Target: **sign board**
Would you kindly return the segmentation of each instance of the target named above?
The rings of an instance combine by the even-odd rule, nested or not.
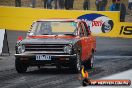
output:
[[[118,11],[100,11],[78,10],[52,10],[42,9],[26,8],[4,7],[0,7],[0,13],[1,11],[0,18],[0,28],[2,28],[10,30],[16,30],[27,31],[29,30],[31,25],[34,22],[32,21],[43,19],[51,19],[55,18],[56,19],[65,18],[80,19],[85,20],[90,28],[91,31],[93,35],[98,36],[115,37],[119,37],[132,38],[132,23],[124,22],[120,22],[120,12]]]
[[[4,54],[8,54],[7,53],[9,54],[9,47],[8,45],[7,34],[5,29],[0,29],[0,55]]]
[[[5,29],[0,29],[0,54],[2,54],[3,44],[5,32]]]

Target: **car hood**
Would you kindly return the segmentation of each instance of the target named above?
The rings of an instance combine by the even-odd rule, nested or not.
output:
[[[80,39],[76,38],[73,38],[69,39],[65,38],[32,38],[28,39],[25,39],[20,42],[22,44],[74,44]]]

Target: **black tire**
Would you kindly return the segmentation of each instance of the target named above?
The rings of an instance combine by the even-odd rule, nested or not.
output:
[[[82,82],[82,86],[84,87],[87,86],[87,82],[86,84],[87,80],[85,78]]]
[[[38,71],[39,70],[42,68],[40,66],[36,66],[38,67]]]
[[[91,69],[95,66],[93,65],[94,57],[94,53],[92,53],[92,54],[88,60],[86,61],[85,65],[84,65],[86,69]]]
[[[20,73],[25,73],[27,70],[27,65],[23,64],[17,57],[15,60],[15,67],[17,72]]]
[[[77,53],[76,58],[77,59],[73,60],[70,66],[70,69],[72,73],[79,73],[81,70],[81,62],[80,55],[81,54]]]
[[[83,78],[82,85],[83,86],[85,86],[83,87],[90,85],[91,83],[91,81],[89,79],[85,78],[84,80]]]
[[[60,72],[62,68],[61,65],[57,65],[56,67],[58,71],[59,72]]]

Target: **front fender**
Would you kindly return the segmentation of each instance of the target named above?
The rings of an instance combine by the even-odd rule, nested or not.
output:
[[[73,49],[74,54],[79,53],[81,58],[82,56],[82,47],[81,40],[77,41],[73,46],[74,46]]]

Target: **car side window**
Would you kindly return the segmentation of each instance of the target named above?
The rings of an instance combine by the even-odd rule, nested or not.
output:
[[[84,28],[83,30],[82,25],[83,24],[79,23],[79,29],[78,27],[79,35],[80,37],[84,37],[85,36],[84,33]]]
[[[86,27],[85,27],[83,22],[81,23],[83,35],[86,36],[88,35],[86,29],[87,31]]]
[[[90,35],[90,30],[86,23],[83,23],[84,29],[86,33],[86,36]]]

